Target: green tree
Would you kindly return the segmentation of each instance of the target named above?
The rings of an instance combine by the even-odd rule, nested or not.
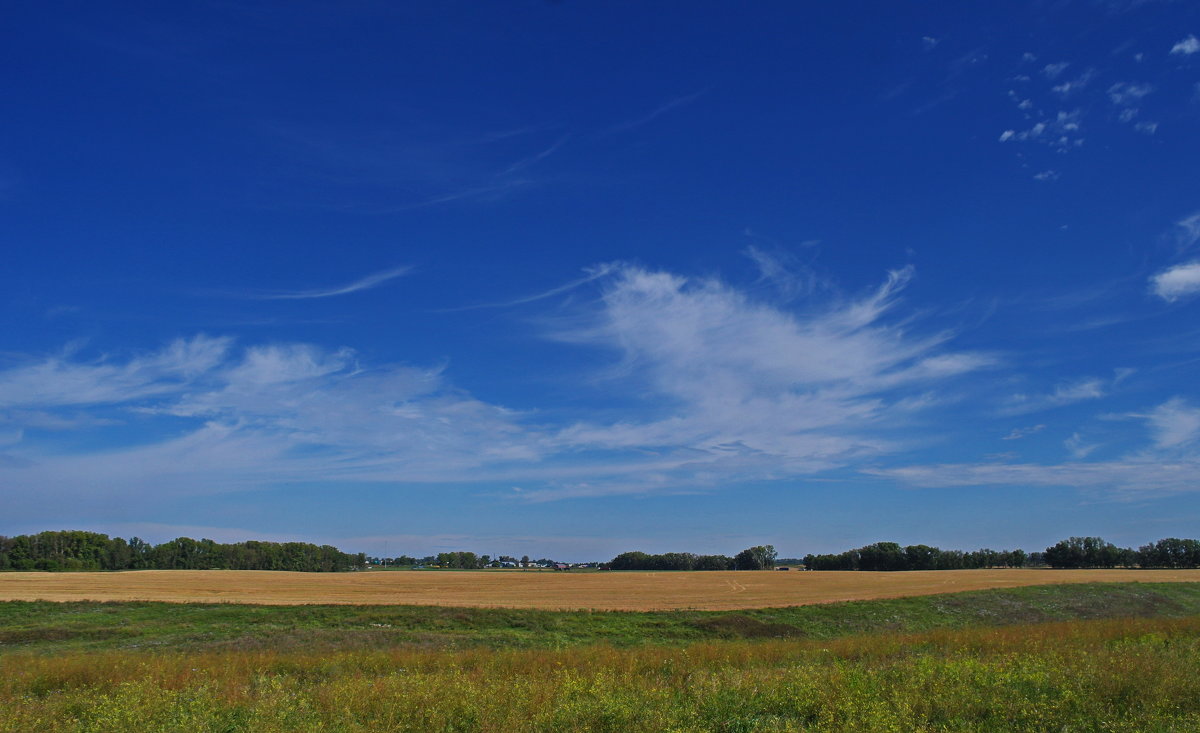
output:
[[[1063,568],[1113,567],[1119,564],[1127,564],[1137,555],[1131,550],[1120,548],[1098,537],[1072,537],[1047,548],[1044,554],[1045,562],[1052,567]]]
[[[912,570],[932,570],[937,569],[937,562],[940,552],[937,548],[921,544],[908,546],[904,548],[906,568]]]
[[[650,568],[650,557],[647,553],[635,551],[620,554],[613,559],[610,563],[611,570],[644,570]]]
[[[896,542],[879,542],[864,547],[859,550],[859,569],[866,571],[890,571],[907,569],[907,559],[904,551]]]
[[[734,565],[736,570],[760,570],[773,568],[777,557],[777,552],[772,545],[750,547],[734,556]]]

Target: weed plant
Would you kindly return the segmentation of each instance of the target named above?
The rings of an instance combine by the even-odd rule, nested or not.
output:
[[[609,731],[1199,731],[1200,725],[1200,595],[1194,585],[1123,584],[1029,588],[797,608],[750,610],[736,614],[690,612],[641,614],[344,606],[285,607],[147,604],[0,604],[0,732],[133,731]]]
[[[856,636],[843,639],[703,642],[680,647],[647,646],[623,649],[600,644],[569,649],[358,651],[325,655],[269,651],[146,654],[110,651],[55,656],[23,654],[5,656],[0,686],[0,730],[5,731],[556,731],[920,731],[1107,731],[1200,730],[1200,618],[1081,621],[986,629],[942,630],[916,634]]]

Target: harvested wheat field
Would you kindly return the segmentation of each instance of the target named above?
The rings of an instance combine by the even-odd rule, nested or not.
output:
[[[223,602],[286,605],[309,604],[398,604],[552,609],[643,610],[725,610],[802,605],[1033,585],[1090,582],[1200,582],[1200,570],[1050,570],[1006,569],[988,570],[885,572],[658,572],[568,573],[472,571],[450,572],[371,571],[330,574],[261,571],[226,571],[147,570],[110,573],[0,573],[0,600]]]

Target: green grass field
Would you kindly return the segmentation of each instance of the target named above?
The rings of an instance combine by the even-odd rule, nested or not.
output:
[[[0,611],[0,731],[283,731],[306,730],[505,731],[1070,730],[1075,731],[1200,730],[1200,588],[1195,584],[1093,584],[1038,587],[741,612],[557,612],[416,607],[181,605],[145,603],[2,603]]]

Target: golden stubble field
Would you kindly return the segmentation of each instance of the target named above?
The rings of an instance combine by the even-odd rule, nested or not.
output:
[[[1088,582],[1200,582],[1200,570],[1054,570],[1008,569],[986,570],[887,572],[804,572],[800,571],[618,572],[579,573],[480,571],[368,571],[333,574],[214,570],[202,571],[152,570],[105,573],[0,573],[0,600],[223,602],[282,605],[309,604],[398,604],[553,609],[640,610],[728,610],[886,598],[1033,585]]]

